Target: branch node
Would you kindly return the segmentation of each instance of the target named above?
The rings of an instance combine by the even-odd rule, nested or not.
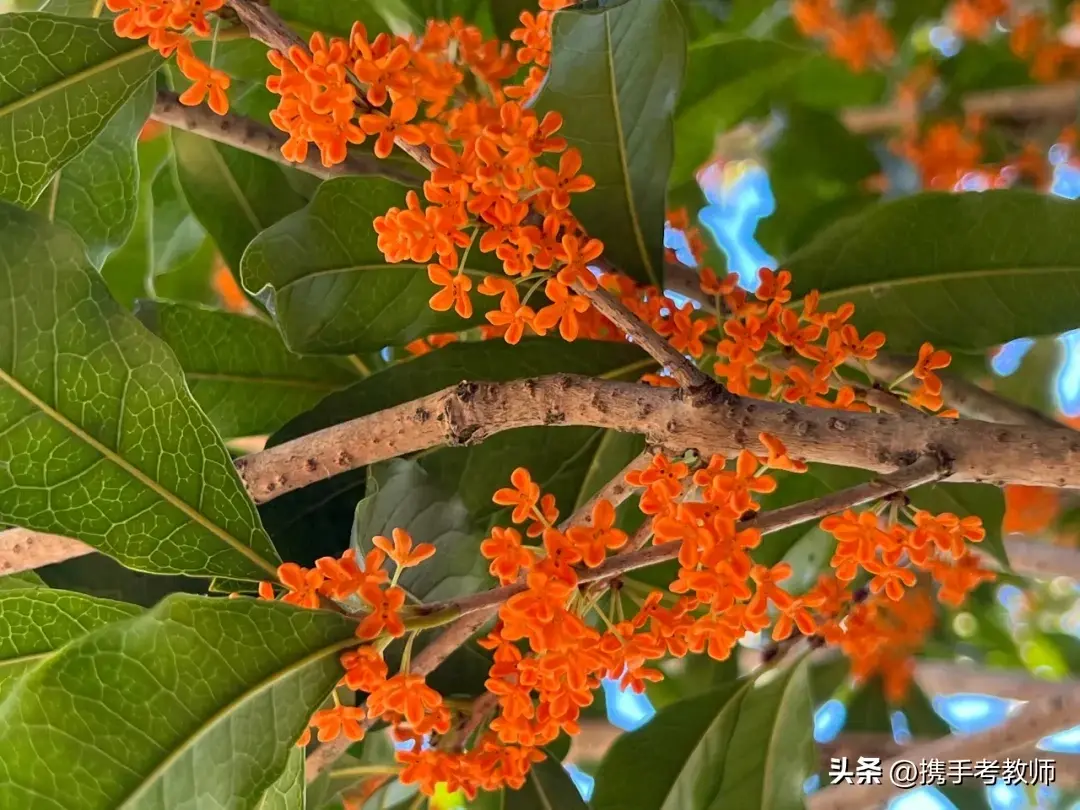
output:
[[[712,407],[719,405],[724,405],[732,407],[737,406],[741,401],[739,396],[731,393],[725,386],[713,379],[707,378],[705,382],[691,387],[688,391],[691,405],[695,408]]]

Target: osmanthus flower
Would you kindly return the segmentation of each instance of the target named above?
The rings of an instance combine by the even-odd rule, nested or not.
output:
[[[177,59],[181,72],[194,83],[179,95],[179,102],[187,106],[197,106],[208,98],[210,109],[219,115],[225,115],[229,108],[229,102],[225,91],[229,89],[231,82],[229,75],[220,70],[212,68],[192,56]]]
[[[322,572],[316,569],[307,569],[291,562],[280,565],[277,572],[280,582],[289,590],[281,601],[303,607],[314,609],[320,607],[320,590],[324,582],[324,576]]]
[[[582,193],[595,188],[595,180],[587,175],[580,174],[583,161],[580,153],[576,148],[567,149],[561,156],[557,171],[547,167],[541,167],[536,170],[536,181],[540,188],[550,192],[552,207],[557,210],[564,210],[570,207],[572,193]]]
[[[370,611],[357,627],[357,637],[366,640],[374,639],[384,633],[395,638],[404,635],[406,628],[399,614],[407,598],[404,590],[395,586],[384,590],[371,582],[360,588],[359,595],[370,607]]]
[[[863,568],[873,576],[869,583],[870,592],[875,594],[884,592],[888,598],[894,601],[899,601],[903,598],[906,588],[914,588],[917,582],[915,574],[910,568],[900,564],[905,549],[900,548],[893,551],[883,552],[880,559],[863,562]]]
[[[447,311],[453,308],[458,315],[464,318],[468,318],[472,316],[473,309],[471,300],[467,294],[473,285],[472,280],[463,272],[453,273],[440,264],[428,264],[428,276],[431,281],[442,288],[428,301],[431,308],[437,311]]]
[[[914,516],[915,529],[912,536],[916,542],[932,542],[940,551],[948,553],[957,560],[964,556],[966,549],[966,542],[981,542],[985,537],[986,533],[980,517],[972,516],[961,518],[951,513],[942,513],[936,516],[923,510],[918,510]]]
[[[379,650],[371,646],[362,646],[343,653],[340,660],[345,672],[342,683],[350,689],[361,692],[372,692],[376,689],[386,680],[388,673],[388,668]]]
[[[546,281],[545,294],[552,303],[538,311],[532,323],[533,328],[542,334],[558,325],[560,333],[564,340],[572,343],[580,333],[579,315],[589,310],[590,302],[583,296],[572,294],[567,286],[553,278]]]
[[[949,367],[952,358],[950,353],[944,350],[935,350],[931,343],[925,341],[920,348],[917,361],[913,371],[913,376],[922,382],[929,394],[941,394],[942,386],[940,378],[932,372]]]
[[[556,250],[556,258],[563,263],[556,277],[561,284],[568,286],[578,283],[587,290],[595,290],[598,286],[598,280],[589,267],[590,263],[598,260],[603,251],[603,243],[597,239],[591,239],[567,234],[562,236],[559,246]]]
[[[540,486],[533,481],[527,468],[518,467],[511,474],[511,488],[501,488],[494,493],[492,500],[497,505],[515,507],[510,518],[516,523],[523,523],[528,519],[540,499]]]
[[[433,556],[436,552],[436,547],[429,543],[420,543],[414,547],[411,535],[403,529],[395,527],[392,531],[393,541],[383,536],[373,536],[372,541],[373,545],[384,553],[397,565],[401,568],[413,567]]]
[[[521,341],[526,326],[532,327],[535,321],[536,315],[535,311],[529,306],[520,302],[516,288],[510,288],[504,292],[498,309],[487,312],[484,317],[495,327],[505,327],[504,338],[508,344],[514,345]]]
[[[358,741],[363,739],[365,735],[365,730],[362,724],[365,718],[365,711],[362,707],[338,705],[329,709],[318,711],[312,718],[311,723],[317,730],[317,739],[323,743],[333,741],[343,734],[349,741]]]
[[[763,432],[759,434],[759,440],[765,447],[767,451],[767,458],[764,465],[771,469],[784,470],[794,473],[801,473],[806,471],[808,467],[805,461],[791,459],[783,442],[771,434]]]
[[[442,734],[450,729],[450,716],[439,693],[427,685],[422,675],[399,673],[380,684],[369,696],[367,702],[368,712],[373,716],[400,715],[418,735],[423,735],[433,731]]]
[[[566,536],[575,549],[580,553],[583,563],[590,568],[595,568],[602,564],[607,556],[607,551],[620,549],[628,541],[627,533],[614,527],[616,516],[615,509],[612,503],[605,499],[600,499],[593,508],[591,526],[574,526],[568,529]]]
[[[340,559],[325,557],[316,560],[316,569],[323,575],[322,591],[326,596],[336,599],[344,599],[356,594],[367,584],[378,586],[388,581],[388,575],[382,567],[385,560],[385,554],[376,548],[365,555],[362,566],[357,561],[355,549],[347,549]]]
[[[494,527],[491,531],[491,535],[480,544],[480,553],[491,562],[488,571],[498,578],[501,584],[506,585],[516,581],[521,571],[530,569],[535,561],[534,551],[523,546],[521,534],[513,528]]]
[[[418,113],[418,106],[416,100],[405,95],[393,102],[389,114],[375,113],[361,115],[358,120],[360,128],[368,135],[378,135],[374,150],[376,157],[387,158],[391,153],[397,139],[414,146],[425,142],[424,132],[417,126],[411,123]]]
[[[968,594],[984,582],[994,581],[996,577],[995,573],[981,566],[977,557],[969,551],[950,562],[935,562],[930,569],[933,577],[939,584],[938,599],[945,604],[955,607],[961,606],[967,598]]]

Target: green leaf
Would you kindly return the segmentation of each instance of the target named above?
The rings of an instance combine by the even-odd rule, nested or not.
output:
[[[162,58],[142,41],[118,38],[112,31],[112,21],[72,19],[45,13],[29,12],[0,15],[0,75],[5,77],[0,93],[0,197],[27,206],[33,203],[55,173],[87,148],[162,62]]]
[[[834,109],[844,106],[870,103],[880,95],[883,87],[883,77],[870,73],[857,76],[815,49],[766,40],[722,33],[695,43],[690,47],[686,84],[680,99],[675,120],[675,161],[671,171],[673,187],[692,179],[694,173],[711,156],[717,135],[733,128],[748,117],[765,117],[774,103],[794,102],[820,109]]]
[[[310,568],[316,559],[325,556],[339,557],[348,547],[356,505],[366,492],[367,468],[361,468],[343,473],[285,494],[258,507],[260,517],[282,559]]]
[[[862,192],[861,187],[866,179],[880,171],[880,166],[866,139],[849,132],[834,114],[799,105],[787,109],[785,128],[768,152],[767,159],[771,187],[776,203],[775,213],[758,224],[755,236],[771,254],[786,255],[831,222],[821,210],[831,204],[838,218],[870,195]]]
[[[1056,334],[1080,325],[1080,230],[1080,203],[1026,191],[1006,190],[972,194],[927,193],[885,203],[833,225],[783,263],[792,271],[795,296],[819,289],[823,312],[850,301],[856,308],[852,322],[865,332],[876,328],[887,334],[889,351],[916,351],[923,341],[954,349],[978,350],[1022,336]]]
[[[155,98],[154,81],[148,81],[123,106],[86,150],[55,174],[45,192],[38,199],[35,209],[57,222],[65,224],[78,234],[86,246],[89,259],[95,267],[100,267],[110,253],[125,242],[134,226],[138,207],[139,169],[136,150],[137,138],[150,113]]]
[[[377,178],[344,177],[324,182],[307,206],[264,231],[251,244],[242,261],[243,284],[254,294],[269,286],[273,299],[275,316],[289,348],[300,353],[337,354],[379,350],[388,345],[402,345],[418,337],[437,332],[461,330],[470,323],[451,313],[432,312],[427,301],[439,289],[428,280],[427,263],[388,263],[377,246],[377,235],[370,223],[393,207],[404,207],[406,188],[391,181]],[[469,252],[467,273],[481,276],[492,262],[475,248]],[[478,311],[488,298],[473,296]],[[480,313],[472,322],[482,321]]]
[[[424,470],[416,461],[398,459],[374,467],[372,473],[375,479],[374,492],[363,499],[356,508],[351,544],[360,558],[373,548],[372,537],[379,535],[390,538],[393,528],[406,529],[417,543],[432,543],[437,549],[435,556],[402,572],[397,583],[420,602],[437,601],[473,593],[493,586],[494,580],[488,572],[488,561],[479,554],[480,534],[470,525],[469,514],[458,496],[446,494],[433,484]]]
[[[390,538],[395,527],[408,531],[416,543],[431,543],[438,549],[433,557],[402,572],[398,583],[416,602],[429,602],[471,594],[495,586],[495,581],[488,571],[488,561],[478,553],[482,535],[471,522],[468,512],[459,497],[433,483],[422,467],[414,461],[399,459],[370,468],[369,494],[357,505],[350,543],[360,557],[372,549],[372,537],[379,535]],[[492,662],[489,654],[474,644],[467,644],[457,649],[428,679],[429,684],[445,695],[455,694],[473,696],[481,693]],[[404,646],[398,643],[388,651],[387,659],[393,668]],[[414,648],[414,655],[436,639],[438,634],[426,634]]]
[[[97,628],[134,616],[140,612],[139,607],[68,592],[37,587],[24,589],[0,590],[0,700],[8,695],[19,678],[59,648]]]
[[[170,350],[116,303],[85,258],[81,243],[70,231],[13,207],[0,205],[0,306],[6,313],[6,329],[0,332],[0,457],[10,461],[0,468],[0,522],[80,539],[137,570],[259,580],[275,570],[277,558],[219,436],[186,389],[182,371]]]
[[[135,223],[125,242],[108,257],[101,268],[101,275],[114,299],[127,309],[132,309],[136,300],[150,296],[153,289],[151,282],[154,272],[154,257],[153,240],[154,230],[153,213],[154,203],[152,189],[153,183],[170,154],[169,138],[162,136],[138,143],[136,149],[140,179]]]
[[[299,357],[286,349],[277,330],[269,323],[259,318],[184,304],[157,302],[141,302],[135,314],[172,348],[182,366],[192,394],[224,437],[241,437],[272,433],[294,417],[314,406],[326,395],[356,380],[356,374],[343,364],[332,359]]]
[[[480,794],[475,802],[469,804],[470,809],[475,806],[476,810],[587,810],[588,806],[582,798],[580,792],[558,760],[548,752],[548,758],[532,767],[522,788],[518,790],[505,789],[493,792]]]
[[[355,642],[355,622],[335,612],[306,610],[282,603],[243,598],[231,600],[183,595],[170,597],[155,609],[134,619],[111,624],[64,647],[25,677],[0,706],[0,745],[6,754],[0,764],[0,806],[40,810],[67,809],[76,795],[80,810],[163,810],[182,806],[250,808],[286,769],[297,739],[341,676],[340,652]],[[57,706],[78,707],[71,711],[56,711]]]
[[[208,589],[206,580],[176,575],[165,575],[144,573],[127,568],[110,557],[100,553],[92,553],[53,564],[37,569],[43,584],[53,588],[82,593],[91,596],[125,602],[149,608],[154,606],[167,596],[174,593],[206,593]]]
[[[0,576],[0,592],[5,591],[39,587],[44,588],[49,587],[35,570],[30,570],[17,573]]]
[[[640,281],[659,284],[662,278],[666,188],[674,151],[672,116],[686,67],[686,32],[673,0],[628,0],[601,10],[563,10],[554,17],[551,67],[535,107],[540,115],[556,109],[565,119],[560,134],[582,153],[584,173],[596,179],[594,190],[574,196],[573,211],[591,236],[603,240],[607,256],[621,270]]]
[[[153,273],[157,276],[167,273],[191,258],[200,250],[207,238],[207,233],[192,212],[179,188],[170,145],[164,163],[158,167],[150,185],[150,193],[152,200],[151,232]],[[169,138],[162,138],[163,144],[169,146]]]
[[[275,782],[267,789],[256,806],[256,810],[306,810],[305,753],[303,748],[294,747],[288,757],[285,769]]]
[[[803,806],[803,783],[816,769],[816,752],[812,732],[813,707],[805,657],[795,665],[767,679],[725,685],[713,691],[666,706],[645,727],[618,738],[600,766],[591,805],[594,810],[709,810],[713,808],[754,808],[758,810],[800,810]]]
[[[272,0],[271,6],[294,28],[298,30],[306,37],[315,31],[348,38],[354,21],[362,21],[372,39],[379,32],[405,33],[410,29],[423,28],[422,22],[409,8],[406,0],[338,0],[332,3],[313,3],[302,0]]]
[[[282,166],[266,159],[174,128],[171,133],[177,180],[190,209],[203,227],[214,239],[226,264],[233,269],[239,268],[244,251],[257,235],[288,215],[303,207],[306,200],[287,183]]]

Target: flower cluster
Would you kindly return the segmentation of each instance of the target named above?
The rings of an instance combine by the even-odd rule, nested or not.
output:
[[[893,36],[884,21],[872,10],[865,10],[846,16],[837,6],[837,0],[793,0],[792,15],[798,29],[802,35],[822,40],[829,54],[848,65],[854,72],[862,72],[873,66],[885,65],[895,56],[896,50]]]
[[[175,52],[179,71],[193,83],[179,97],[180,102],[189,106],[197,106],[207,99],[211,110],[223,116],[229,107],[226,91],[230,86],[230,77],[222,71],[212,68],[197,57],[186,32],[190,31],[195,37],[210,37],[211,27],[206,15],[221,10],[226,0],[105,0],[106,8],[119,14],[114,21],[114,30],[119,37],[134,39],[147,39],[148,45],[167,59]]]
[[[778,642],[797,632],[841,649],[852,661],[852,671],[859,680],[881,673],[890,697],[901,698],[910,679],[911,659],[936,620],[930,586],[936,582],[938,600],[953,606],[993,574],[980,568],[968,545],[984,538],[979,518],[927,513],[891,497],[861,513],[849,511],[823,519],[821,526],[838,540],[830,571],[800,595],[783,587],[793,570],[787,563],[764,565],[754,560],[763,535],[743,518],[760,510],[759,497],[777,490],[775,471],[797,475],[807,469],[776,437],[762,433],[762,457],[743,449],[731,467],[724,458],[682,460],[655,455],[648,466],[625,475],[648,524],[631,539],[617,524],[615,504],[601,497],[586,520],[561,527],[554,497],[543,492],[524,467],[513,471],[510,486],[496,491],[492,501],[509,509],[514,527],[494,527],[479,549],[500,583],[525,586],[501,605],[494,629],[480,643],[494,654],[485,689],[494,697],[495,715],[464,736],[441,696],[409,669],[409,641],[400,672],[391,677],[382,653],[391,639],[405,635],[404,594],[395,584],[402,570],[430,558],[435,547],[414,543],[403,529],[373,540],[374,548],[361,563],[351,550],[340,559],[322,558],[310,571],[289,563],[278,570],[287,602],[315,609],[323,599],[361,598],[366,610],[356,629],[362,645],[343,654],[341,686],[367,695],[366,707],[344,705],[337,699],[311,719],[320,740],[363,737],[365,720],[386,719],[398,741],[412,741],[397,752],[400,780],[431,796],[439,785],[474,798],[478,791],[521,787],[532,764],[545,758],[541,748],[563,733],[578,733],[580,715],[605,677],[638,692],[664,676],[654,663],[665,657],[701,653],[723,661],[746,635],[769,631]],[[650,538],[654,545],[677,544],[678,573],[667,589],[637,593],[622,587],[618,576],[601,577],[597,571],[610,557],[642,546]],[[388,557],[398,566],[392,580],[382,567]],[[274,598],[273,586],[263,582],[261,596]],[[855,589],[855,580],[868,577],[867,587]]]

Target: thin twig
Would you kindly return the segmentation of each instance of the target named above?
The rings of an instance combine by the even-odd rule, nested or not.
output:
[[[848,508],[871,502],[890,494],[941,479],[948,471],[935,456],[924,456],[899,472],[811,500],[765,512],[753,518],[739,522],[738,529],[756,528],[764,535],[830,515]],[[579,583],[588,583],[606,579],[677,558],[680,548],[680,543],[666,543],[633,552],[610,557],[597,567],[577,570]],[[454,610],[460,615],[468,615],[500,604],[526,589],[525,584],[513,584],[481,593],[424,605],[416,609],[416,614],[422,616]]]

